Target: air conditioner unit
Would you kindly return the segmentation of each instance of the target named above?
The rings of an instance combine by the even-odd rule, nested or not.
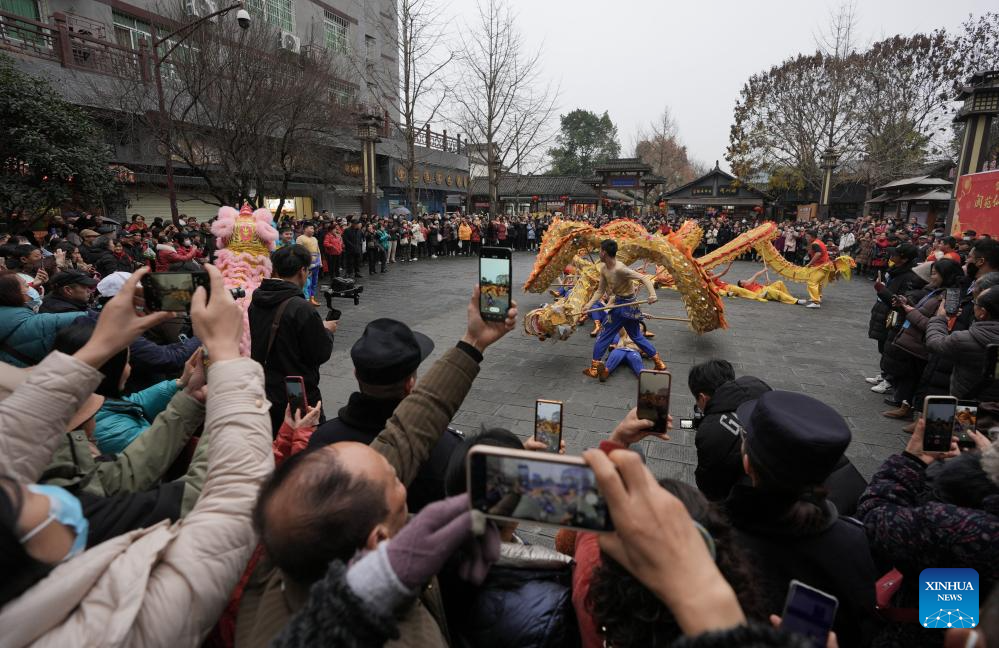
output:
[[[292,33],[285,31],[280,32],[279,48],[299,55],[301,51],[301,39]]]

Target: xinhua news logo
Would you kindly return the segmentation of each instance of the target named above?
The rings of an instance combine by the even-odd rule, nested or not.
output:
[[[922,571],[920,575],[919,616],[920,623],[926,628],[973,628],[979,623],[979,576],[976,570],[969,568],[930,568]]]

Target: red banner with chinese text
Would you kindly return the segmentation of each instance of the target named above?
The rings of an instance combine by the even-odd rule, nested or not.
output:
[[[957,197],[951,235],[960,236],[964,231],[973,230],[980,234],[989,234],[995,237],[999,232],[999,170],[962,175],[957,182]]]

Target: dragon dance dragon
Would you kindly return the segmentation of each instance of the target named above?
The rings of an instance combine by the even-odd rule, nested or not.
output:
[[[776,223],[768,222],[742,234],[705,256],[695,258],[692,252],[700,243],[704,231],[695,221],[687,220],[676,231],[666,235],[649,233],[642,225],[630,220],[617,220],[598,228],[582,222],[555,219],[543,237],[533,269],[524,285],[526,292],[541,293],[558,279],[564,268],[571,265],[576,269],[574,286],[566,296],[527,313],[524,319],[524,333],[543,339],[568,339],[578,323],[582,309],[599,285],[599,273],[596,263],[584,256],[598,250],[602,239],[611,238],[618,242],[617,260],[627,265],[642,260],[656,264],[655,280],[657,284],[678,290],[688,315],[691,329],[699,334],[727,327],[721,295],[710,274],[711,269],[736,258],[753,247],[768,266],[785,278],[795,282],[824,284],[842,277],[848,279],[855,264],[849,256],[841,256],[824,266],[804,267],[789,263],[771,243],[778,233]]]
[[[239,211],[226,205],[219,209],[217,220],[212,225],[211,230],[216,239],[219,250],[215,262],[224,278],[226,289],[243,288],[245,296],[236,300],[243,313],[243,335],[240,345],[241,355],[250,356],[250,336],[248,320],[248,310],[253,292],[265,279],[270,277],[272,269],[270,253],[274,249],[278,234],[272,224],[273,216],[267,208],[254,210],[245,202]]]

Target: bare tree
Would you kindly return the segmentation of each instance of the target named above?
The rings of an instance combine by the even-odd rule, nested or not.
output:
[[[397,11],[397,29],[381,29],[389,47],[397,53],[400,73],[398,77],[393,73],[378,75],[372,70],[364,75],[374,87],[374,99],[380,105],[402,137],[405,147],[403,154],[407,178],[407,198],[410,208],[414,210],[417,200],[418,173],[416,169],[421,157],[417,149],[418,140],[425,127],[435,120],[449,93],[443,75],[456,56],[455,52],[444,45],[447,31],[443,13],[445,6],[433,0],[399,0]]]
[[[179,171],[202,179],[215,205],[236,204],[245,200],[260,204],[265,194],[279,197],[278,214],[288,194],[291,181],[304,177],[312,181],[332,181],[329,171],[341,169],[337,144],[353,123],[349,107],[331,95],[331,89],[344,70],[343,60],[319,45],[303,46],[301,54],[278,49],[279,30],[259,20],[244,32],[227,21],[201,27],[192,33],[161,67],[166,108],[165,115],[149,108],[156,105],[154,84],[119,81],[94,88],[99,100],[114,111],[121,124],[155,134],[159,151],[168,153],[184,165]]]
[[[646,128],[639,128],[635,136],[634,155],[653,168],[653,172],[666,180],[664,187],[666,191],[684,184],[698,177],[695,167],[695,162],[690,159],[687,148],[680,140],[678,127],[668,105],[655,121]]]
[[[478,6],[478,23],[462,33],[462,79],[455,91],[454,102],[458,114],[451,116],[473,142],[484,148],[491,210],[497,211],[499,178],[504,169],[522,170],[525,166],[541,165],[538,159],[555,134],[550,125],[553,116],[558,92],[541,78],[541,49],[530,52],[516,27],[513,13],[504,0],[481,0]]]

